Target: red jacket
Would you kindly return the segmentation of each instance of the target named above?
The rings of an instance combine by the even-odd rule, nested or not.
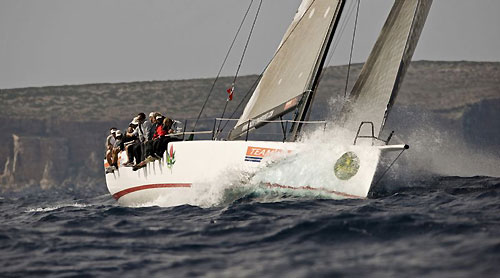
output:
[[[167,131],[164,130],[162,125],[158,125],[156,129],[156,131],[154,135],[153,134],[153,139],[156,139],[162,136],[163,136],[167,135]]]

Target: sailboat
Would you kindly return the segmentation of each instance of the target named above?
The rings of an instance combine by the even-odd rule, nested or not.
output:
[[[229,176],[234,177],[241,173],[256,179],[262,186],[279,190],[317,192],[333,198],[366,198],[381,171],[381,162],[384,158],[401,152],[409,147],[404,144],[390,144],[391,138],[381,139],[380,135],[405,75],[433,0],[395,0],[379,36],[338,118],[333,124],[340,126],[352,136],[349,142],[335,141],[331,133],[321,143],[311,144],[299,139],[308,118],[328,52],[346,4],[346,0],[303,0],[271,61],[266,68],[243,112],[226,140],[202,140],[170,142],[163,159],[152,162],[137,172],[127,167],[119,167],[117,171],[105,175],[109,193],[122,205],[157,204],[157,200],[161,199],[161,205],[172,206],[186,204],[199,205],[193,196],[207,193],[203,186],[217,183]],[[262,141],[248,140],[248,134],[269,123],[281,118],[284,115],[291,115],[289,136],[276,141]],[[122,153],[121,159],[126,162],[126,154]],[[276,174],[284,168],[288,171]]]

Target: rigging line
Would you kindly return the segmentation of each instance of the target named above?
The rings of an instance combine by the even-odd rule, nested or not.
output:
[[[261,79],[262,78],[262,74],[260,74],[256,80],[252,85],[240,102],[229,117],[231,119],[232,119],[245,100],[250,94],[256,86]],[[229,122],[230,121],[226,121],[226,122],[220,131],[221,132],[224,130]]]
[[[333,48],[333,53],[336,50],[344,33],[350,19],[351,18],[355,7],[354,2],[350,2],[350,5],[348,9],[347,15],[348,15],[343,22],[341,27],[340,30],[340,34],[338,38],[335,42],[332,48]]]
[[[219,78],[223,68],[228,58],[233,47],[240,32],[249,12],[254,1],[255,0],[251,0],[249,5],[243,18],[236,33],[234,38],[227,52],[223,62],[215,79],[213,83],[205,101],[198,115],[194,125],[193,130],[194,131],[198,122],[207,103],[214,89],[215,85]]]
[[[219,121],[219,123],[216,130],[214,135],[214,139],[217,138],[221,131],[220,128],[222,121]],[[221,118],[224,118],[224,115],[228,105],[229,99],[230,98],[227,98],[225,103]]]
[[[348,67],[346,81],[345,89],[344,94],[344,98],[347,98],[347,92],[349,80],[350,70],[352,61],[352,57],[355,39],[356,32],[358,20],[359,11],[360,3],[361,0],[357,0],[357,6],[356,13],[355,22],[352,40],[350,52],[349,62]]]
[[[248,47],[250,41],[259,15],[263,1],[264,0],[260,0],[259,5],[256,12],[247,40],[241,57],[240,60],[238,67],[231,86],[231,90],[230,94],[232,94],[234,91],[235,84],[242,64]],[[224,118],[225,112],[228,105],[229,100],[230,100],[228,95],[221,117],[222,118]],[[220,128],[221,123],[220,121],[217,129],[217,133],[219,132],[219,128]]]
[[[250,40],[252,36],[257,19],[260,12],[263,1],[264,0],[260,0],[258,8],[256,13],[254,19],[250,32],[245,45],[244,50],[241,57],[240,62],[237,69],[235,76],[233,80],[233,84],[235,83],[237,78],[242,64],[248,47]]]
[[[254,83],[240,103],[231,115],[231,119],[232,118],[239,108],[244,100],[252,90],[252,89],[262,77],[264,73],[275,58],[291,36],[297,27],[301,22],[305,16],[309,11],[316,0],[312,0],[312,1],[305,11],[302,16],[295,25],[289,33],[287,37],[284,39],[282,41],[278,48],[272,57],[259,75],[259,76],[255,83]],[[227,121],[221,131],[226,127],[228,122]]]
[[[375,186],[380,182],[385,175],[390,169],[403,153],[406,149],[403,149],[398,155],[395,159],[383,173],[374,185]]]

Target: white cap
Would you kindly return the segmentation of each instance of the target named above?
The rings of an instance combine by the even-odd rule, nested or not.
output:
[[[159,115],[157,116],[156,117],[157,120],[163,118],[163,116]]]
[[[117,130],[116,133],[116,137],[121,136],[122,136],[122,134],[120,130]]]
[[[149,117],[154,117],[155,112],[150,112],[149,115]]]

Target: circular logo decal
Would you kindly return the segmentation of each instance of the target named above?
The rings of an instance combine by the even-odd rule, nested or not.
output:
[[[356,154],[353,152],[346,152],[337,160],[334,166],[334,172],[337,178],[341,180],[347,180],[351,178],[355,175],[356,175],[359,169],[360,165],[360,161]]]

